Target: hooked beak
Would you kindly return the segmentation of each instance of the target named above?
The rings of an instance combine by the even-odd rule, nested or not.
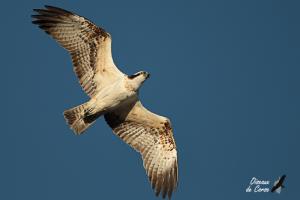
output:
[[[147,79],[151,76],[150,75],[148,72],[146,75],[146,79]]]

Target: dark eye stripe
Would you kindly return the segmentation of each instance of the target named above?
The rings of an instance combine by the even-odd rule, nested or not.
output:
[[[140,75],[138,74],[140,73],[136,74],[134,74],[127,77],[130,79],[132,79]]]

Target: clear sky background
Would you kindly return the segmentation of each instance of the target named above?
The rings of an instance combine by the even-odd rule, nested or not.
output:
[[[113,40],[113,54],[115,62],[124,73],[132,74],[140,70],[150,71],[151,75],[140,91],[140,98],[146,107],[171,119],[178,148],[179,162],[179,187],[172,199],[299,199],[300,154],[300,96],[299,92],[300,78],[300,6],[299,1],[258,0],[240,1],[139,1],[14,1],[1,1],[1,33],[0,42],[1,64],[1,88],[0,199],[11,200],[53,200],[140,199],[149,200],[156,199],[145,174],[139,154],[133,150],[113,134],[102,118],[82,136],[75,136],[66,124],[62,114],[64,110],[85,102],[88,98],[81,89],[73,72],[71,61],[67,52],[43,32],[31,23],[32,9],[48,4],[68,9],[88,18],[111,33]],[[287,174],[286,188],[280,195],[269,193],[245,193],[251,177],[273,181],[283,174]]]

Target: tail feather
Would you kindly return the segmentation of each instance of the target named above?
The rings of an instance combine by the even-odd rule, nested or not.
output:
[[[64,116],[66,120],[66,121],[70,127],[75,133],[76,134],[80,134],[84,132],[90,125],[92,125],[97,118],[98,117],[96,117],[91,120],[90,119],[88,120],[86,119],[86,115],[88,111],[90,106],[89,102],[83,104],[67,110],[65,111],[64,112]]]

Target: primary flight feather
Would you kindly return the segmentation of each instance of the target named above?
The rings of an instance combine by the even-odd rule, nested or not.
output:
[[[152,113],[144,107],[139,100],[138,95],[138,90],[145,80],[149,77],[149,73],[142,71],[129,76],[121,72],[114,64],[111,52],[111,36],[102,28],[98,27],[88,20],[72,12],[59,8],[46,5],[44,9],[33,9],[37,14],[31,16],[34,18],[33,22],[50,35],[63,47],[70,53],[72,59],[74,72],[75,72],[83,89],[91,99],[88,102],[71,109],[65,111],[64,116],[71,129],[77,134],[81,134],[102,115],[115,134],[141,154],[143,160],[143,164],[152,186],[157,196],[161,194],[164,199],[167,195],[171,199],[172,192],[176,189],[178,181],[178,169],[176,145],[173,136],[171,124],[168,118]]]

